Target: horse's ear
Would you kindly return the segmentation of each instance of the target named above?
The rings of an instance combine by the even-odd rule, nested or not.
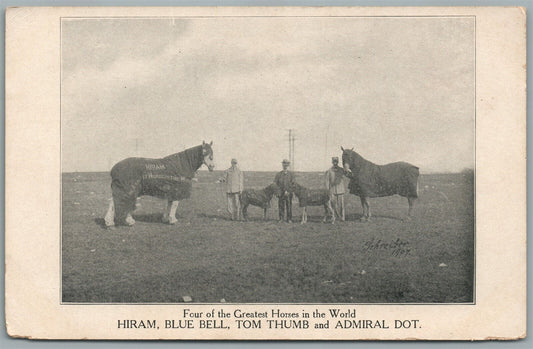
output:
[[[202,146],[204,146],[206,144],[204,140],[202,142]]]
[[[213,141],[211,141],[209,145],[212,146],[213,145]]]
[[[344,148],[342,146],[340,147],[343,152],[344,152]]]
[[[354,147],[352,147],[351,150],[352,152],[354,149]]]

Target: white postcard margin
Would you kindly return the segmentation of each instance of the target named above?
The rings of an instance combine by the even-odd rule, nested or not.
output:
[[[10,336],[46,339],[378,339],[464,339],[514,339],[524,337],[526,329],[526,9],[516,7],[408,8],[369,8],[333,7],[311,8],[232,8],[228,7],[168,8],[58,8],[21,8],[9,8],[6,13],[6,179],[5,184],[6,326]],[[355,309],[362,318],[384,319],[392,323],[396,320],[418,320],[419,328],[350,330],[238,330],[202,329],[166,331],[146,329],[126,330],[117,328],[117,319],[180,319],[184,306],[206,313],[220,309],[231,313],[238,308],[249,312],[277,309],[287,312],[317,311],[327,313],[329,305],[248,305],[227,304],[205,305],[62,305],[60,293],[60,108],[59,72],[60,16],[162,16],[232,15],[237,16],[266,15],[332,16],[345,15],[401,15],[405,16],[450,15],[473,15],[476,19],[476,255],[475,304],[436,305],[342,305],[343,310]]]

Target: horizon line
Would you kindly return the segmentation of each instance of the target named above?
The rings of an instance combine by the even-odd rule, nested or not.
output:
[[[420,174],[459,174],[467,172],[475,172],[475,169],[471,168],[465,168],[459,171],[420,171]],[[89,173],[109,173],[110,171],[62,171],[61,174]],[[244,172],[265,172],[270,173],[274,172],[278,172],[281,170],[278,169],[274,170],[241,170]],[[321,170],[305,171],[300,170],[292,171],[290,172],[301,173],[322,173],[328,170],[327,169],[322,171]],[[212,172],[222,172],[227,169],[216,169]],[[202,172],[209,173],[209,170],[201,169],[196,172]]]

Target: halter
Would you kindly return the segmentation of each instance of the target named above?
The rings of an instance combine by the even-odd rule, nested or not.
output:
[[[212,143],[208,144],[204,142],[203,143],[201,147],[202,153],[202,163],[208,167],[209,169],[210,167],[210,166],[207,162],[206,164],[206,159],[209,155],[211,157],[210,160],[212,160],[213,152],[211,147]]]

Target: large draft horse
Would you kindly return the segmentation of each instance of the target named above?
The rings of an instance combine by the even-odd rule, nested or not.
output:
[[[418,190],[419,168],[408,163],[404,162],[397,162],[384,165],[377,165],[367,160],[351,149],[345,149],[341,146],[343,166],[347,177],[350,178],[349,187],[350,193],[360,197],[363,210],[363,216],[360,220],[368,220],[371,216],[368,198],[389,196],[397,194],[408,199],[409,208],[407,218],[410,219],[415,199],[418,197]]]
[[[173,224],[177,223],[176,214],[179,201],[191,197],[192,179],[199,168],[204,164],[208,167],[209,171],[213,171],[214,165],[212,146],[212,142],[208,144],[204,142],[200,145],[160,159],[140,158],[128,158],[117,163],[111,170],[111,179],[112,199],[105,217],[105,223],[108,228],[118,224],[134,225],[135,221],[131,215],[135,208],[137,198],[144,195],[151,196],[167,200],[167,209],[163,216],[163,222]]]

